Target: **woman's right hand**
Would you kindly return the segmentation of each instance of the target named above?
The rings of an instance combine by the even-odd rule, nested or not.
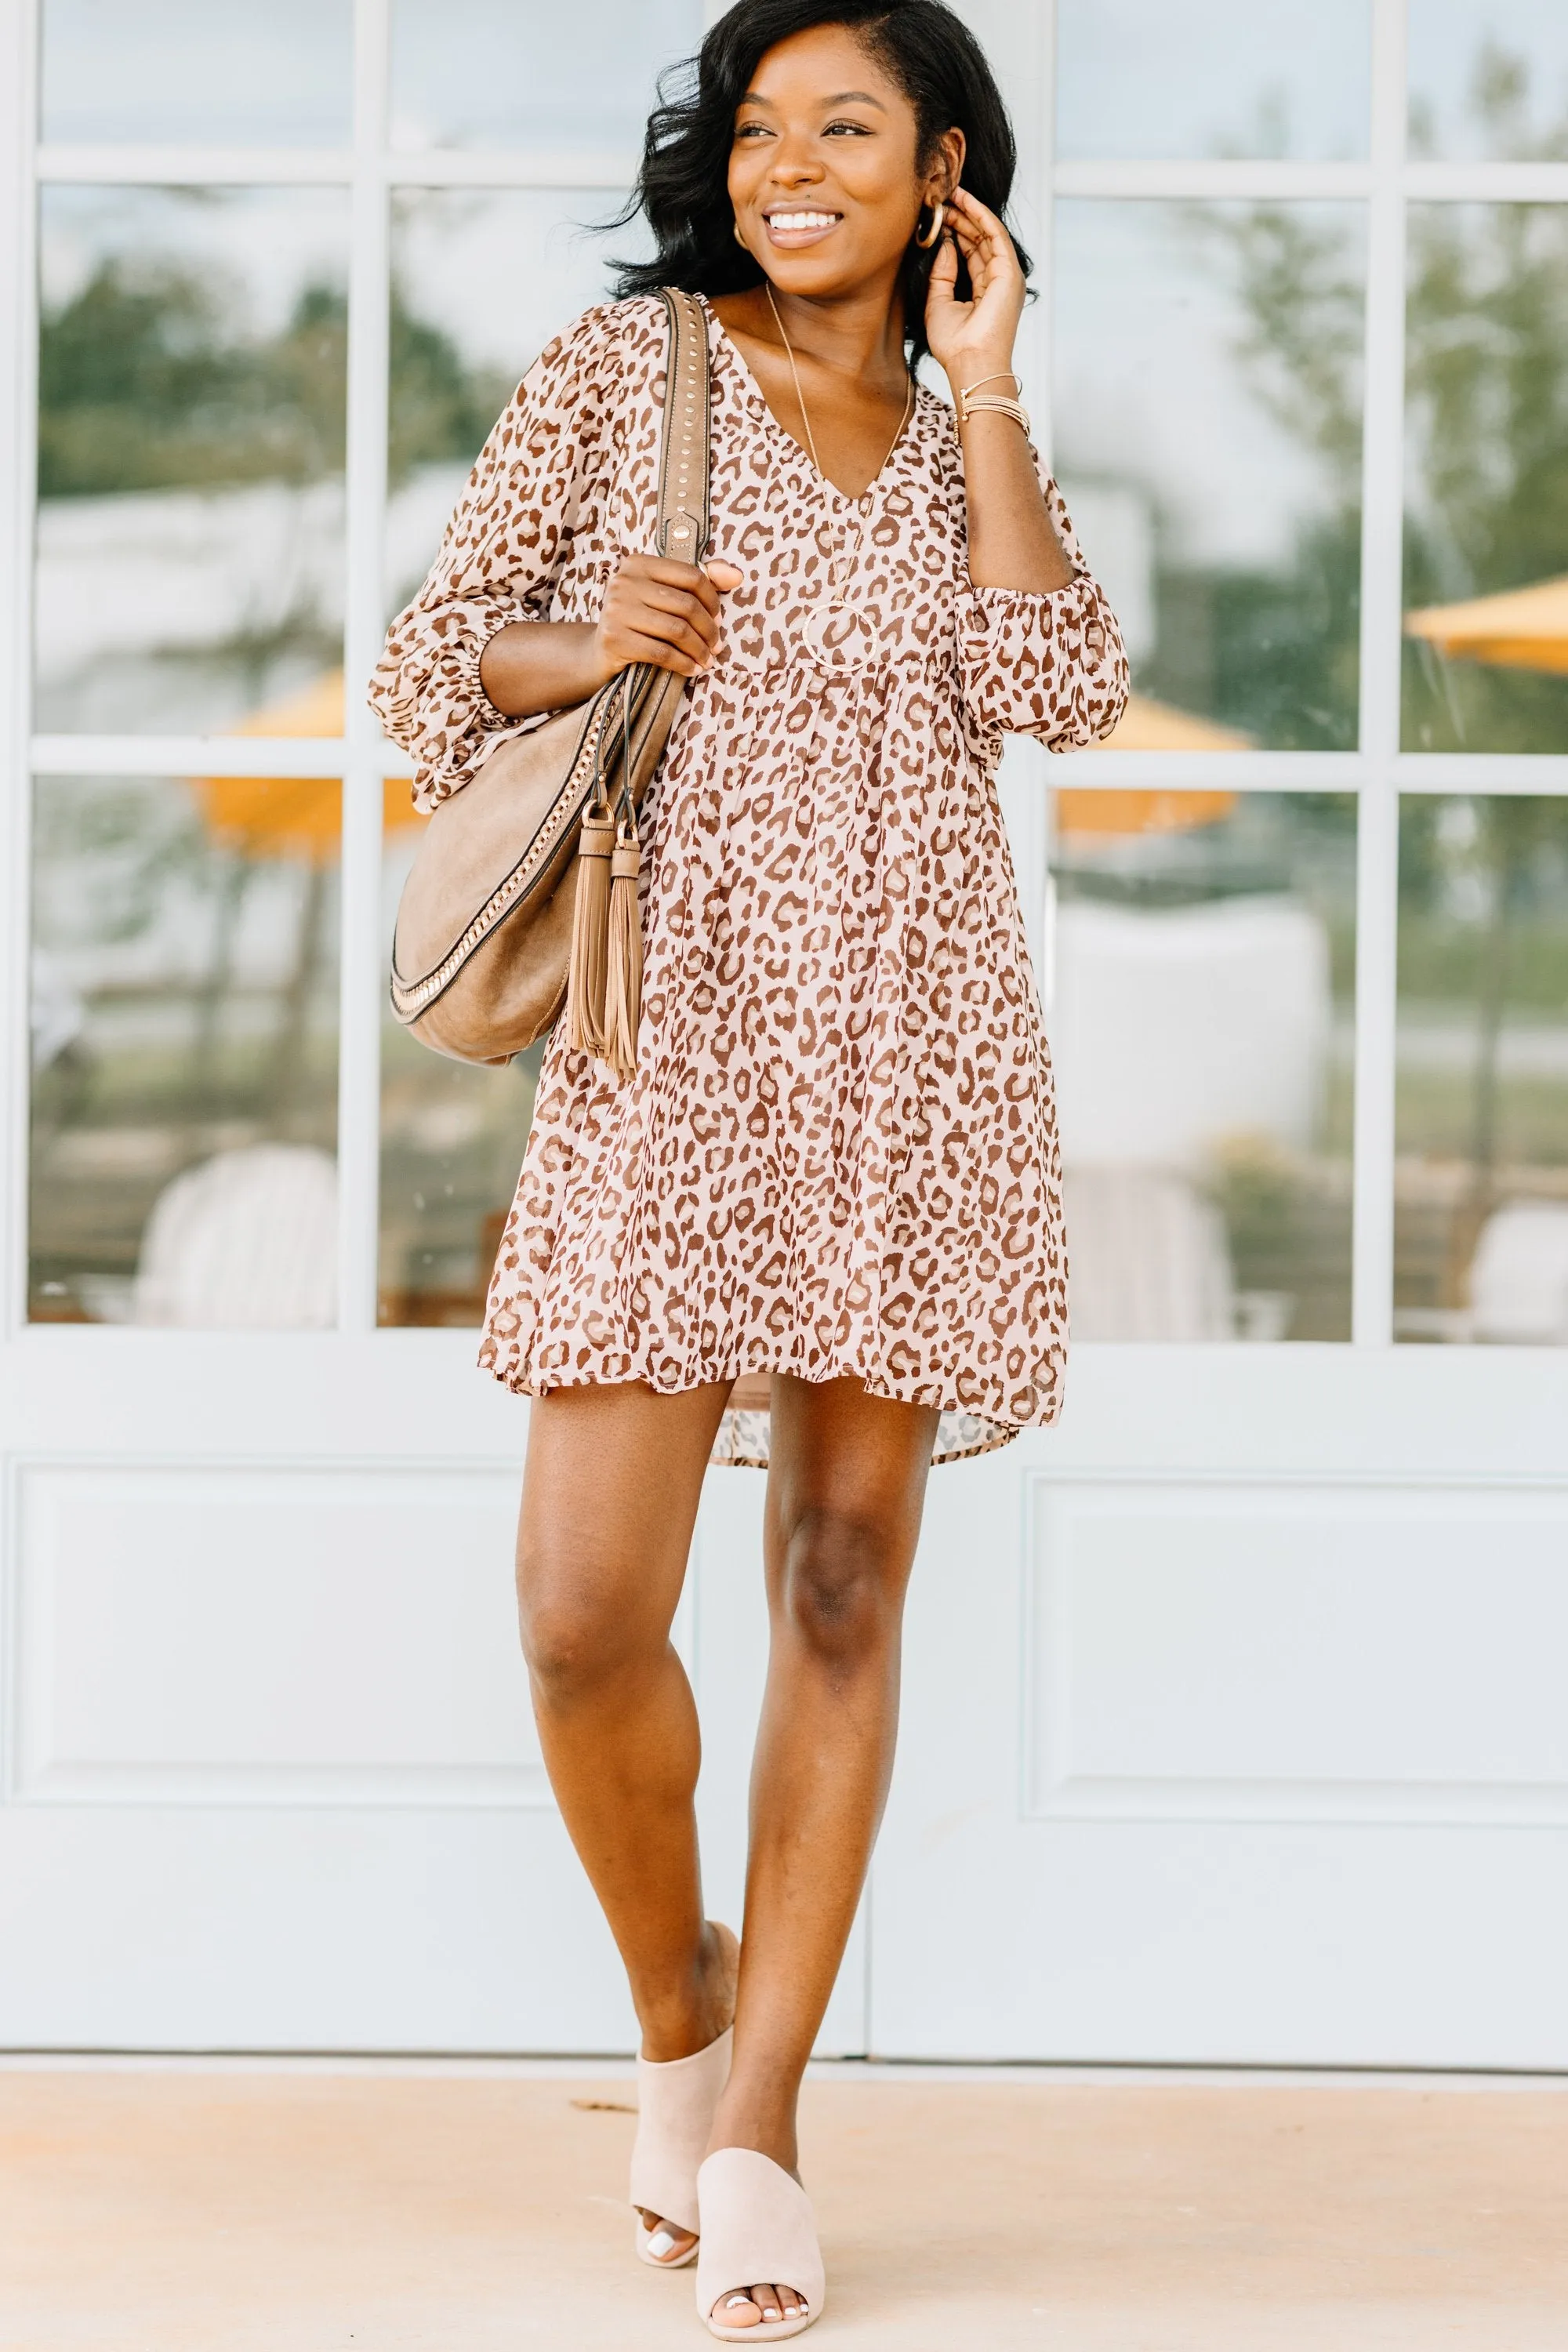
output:
[[[603,612],[595,632],[595,646],[604,682],[631,663],[647,663],[688,677],[710,667],[720,633],[721,594],[741,584],[743,575],[735,566],[715,558],[702,568],[658,556],[635,555],[627,558],[609,582]]]
[[[531,620],[505,625],[483,646],[479,665],[479,684],[493,708],[506,717],[531,717],[584,702],[630,663],[644,662],[689,677],[710,666],[719,634],[721,594],[740,585],[744,576],[733,564],[716,558],[701,568],[655,557],[635,556],[625,562],[610,582],[598,624]]]

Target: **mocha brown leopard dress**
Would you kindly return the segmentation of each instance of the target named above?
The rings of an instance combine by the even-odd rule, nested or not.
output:
[[[637,1073],[624,1087],[556,1029],[546,1050],[519,1188],[493,1270],[480,1362],[516,1391],[641,1381],[660,1392],[781,1370],[815,1382],[857,1375],[871,1393],[941,1409],[936,1460],[983,1451],[1058,1412],[1067,1339],[1067,1282],[1052,1080],[994,779],[1006,732],[1029,732],[1052,748],[1084,745],[1109,732],[1126,700],[1126,664],[1115,619],[1083,562],[1054,484],[1050,512],[1078,576],[1052,594],[975,588],[968,580],[963,457],[951,409],[925,388],[880,478],[858,502],[822,484],[712,313],[712,549],[745,575],[725,602],[719,657],[690,687],[642,816],[646,972]],[[389,734],[413,754],[423,808],[460,788],[495,747],[527,730],[489,705],[478,676],[486,640],[510,622],[596,620],[615,569],[651,543],[667,336],[662,304],[642,298],[592,310],[544,352],[487,442],[426,584],[393,626],[371,695]],[[765,1462],[767,1414],[730,1412],[714,1458]],[[847,610],[826,623],[832,554],[848,584]]]

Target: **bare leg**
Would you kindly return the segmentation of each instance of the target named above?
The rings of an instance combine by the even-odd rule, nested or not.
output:
[[[918,1538],[937,1413],[867,1396],[858,1381],[815,1385],[774,1376],[765,1546],[772,1631],[769,1672],[752,1774],[750,1853],[732,2070],[710,2146],[754,2148],[793,2173],[797,2168],[796,2105],[800,2083],[843,1956],[889,1785],[897,1731],[902,1607]],[[752,2284],[751,2302],[723,2308],[721,2318],[732,2327],[795,2315],[799,2304],[789,2282]]]
[[[627,1970],[646,2057],[662,2063],[705,2047],[732,2021],[735,1951],[703,1921],[693,1797],[700,1752],[692,1692],[668,1635],[681,1590],[705,1465],[728,1392],[722,1385],[669,1397],[631,1385],[558,1391],[533,1403],[519,1534],[518,1579],[521,1628],[546,1768],[565,1823],[605,1912]],[[691,2235],[669,2226],[672,2263],[690,2249]]]

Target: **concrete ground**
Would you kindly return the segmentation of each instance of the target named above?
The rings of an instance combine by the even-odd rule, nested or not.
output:
[[[805,2092],[803,2163],[823,2228],[830,2305],[811,2342],[878,2352],[1360,2352],[1468,2347],[1485,2352],[1563,2352],[1568,2346],[1568,2084],[1364,2083],[1261,2078],[975,2075],[847,2066],[820,2071]],[[625,2068],[61,2066],[36,2060],[0,2068],[0,2347],[11,2352],[653,2352],[700,2344],[689,2273],[661,2278],[634,2263],[623,2185],[633,2127]]]

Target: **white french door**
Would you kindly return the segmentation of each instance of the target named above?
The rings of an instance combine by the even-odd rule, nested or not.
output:
[[[999,66],[1024,152],[1019,215],[1042,292],[1025,326],[1028,396],[1133,640],[1137,720],[1119,745],[1058,770],[1020,747],[1004,790],[1060,1066],[1079,1334],[1061,1427],[933,1476],[909,1627],[903,1743],[886,1831],[823,2046],[890,2055],[1564,2065],[1568,1747],[1558,1669],[1568,1622],[1568,1321],[1556,1329],[1568,999],[1556,995],[1568,744],[1549,668],[1477,665],[1456,608],[1551,574],[1552,492],[1497,488],[1520,454],[1493,407],[1494,448],[1444,442],[1445,284],[1505,303],[1560,285],[1568,166],[1512,154],[1541,130],[1467,114],[1473,10],[1334,0],[1300,53],[1266,11],[987,2],[966,10]],[[7,874],[4,1614],[0,1616],[0,2045],[594,2051],[630,2047],[630,2009],[539,1766],[512,1624],[510,1553],[526,1412],[472,1370],[478,1283],[527,1122],[527,1074],[446,1073],[384,1026],[384,923],[412,828],[403,770],[359,704],[391,602],[417,577],[503,381],[601,284],[604,249],[574,236],[625,187],[654,69],[700,33],[698,0],[592,0],[596,39],[507,67],[515,11],[393,0],[154,11],[105,63],[67,0],[8,0],[5,294],[19,360],[5,378]],[[712,1907],[735,1916],[763,1640],[755,1475],[712,1475],[679,1631],[705,1717],[702,1811]],[[270,1274],[219,1295],[201,1238],[217,1233]],[[1531,104],[1553,85],[1552,27],[1524,26]],[[1295,295],[1325,326],[1310,352],[1289,340]]]
[[[1057,149],[1025,150],[1039,243],[1053,255],[1054,370],[1039,305],[1031,390],[1054,378],[1056,460],[1132,640],[1139,740],[1060,771],[1050,1024],[1061,1076],[1077,1344],[1061,1427],[934,1479],[910,1622],[903,1750],[870,1900],[871,2046],[908,2055],[1527,2067],[1568,2065],[1568,1731],[1559,1668],[1568,1616],[1568,1324],[1558,1275],[1568,974],[1531,943],[1563,931],[1568,707],[1542,674],[1559,655],[1461,634],[1478,594],[1563,569],[1568,517],[1554,507],[1535,566],[1519,412],[1495,397],[1500,365],[1538,392],[1526,275],[1550,310],[1568,284],[1568,165],[1534,161],[1560,89],[1565,36],[1549,14],[1385,0],[1330,9],[1295,33],[1268,11],[1060,4],[1007,16],[1021,89],[1055,57]],[[1360,595],[1339,627],[1348,653],[1267,704],[1278,648],[1252,621],[1289,566],[1259,509],[1302,498],[1304,334],[1331,341],[1331,312],[1356,348],[1340,458],[1325,423],[1310,551],[1350,517]],[[1192,1129],[1205,1100],[1217,1130],[1226,1249],[1194,1206]],[[1458,429],[1447,355],[1494,337],[1513,306]],[[1489,105],[1479,57],[1489,34],[1516,74],[1514,112]],[[1226,571],[1246,588],[1208,603],[1211,667],[1193,656],[1205,576]],[[1336,823],[1354,833],[1343,888],[1325,883],[1324,845]],[[1318,990],[1317,1099],[1292,1098]],[[1333,637],[1331,572],[1307,553],[1324,640]],[[1227,1321],[1254,1344],[1146,1344],[1165,1329],[1205,1337]],[[1194,247],[1236,265],[1222,312]],[[1224,683],[1226,633],[1255,674]],[[1312,982],[1310,908],[1331,945]],[[1249,352],[1273,375],[1237,400]],[[1194,740],[1193,706],[1233,730]]]
[[[613,1953],[548,1795],[518,1652],[510,1563],[527,1411],[474,1370],[479,1288],[526,1131],[531,1075],[448,1070],[388,1029],[385,928],[414,828],[404,760],[383,743],[362,694],[391,611],[419,580],[488,423],[549,334],[602,291],[605,247],[575,234],[622,199],[656,73],[701,36],[701,0],[601,0],[595,39],[479,0],[452,12],[382,0],[82,10],[73,0],[6,0],[5,49],[5,532],[6,1062],[4,1614],[0,1618],[0,2046],[623,2050],[634,2026]]]

